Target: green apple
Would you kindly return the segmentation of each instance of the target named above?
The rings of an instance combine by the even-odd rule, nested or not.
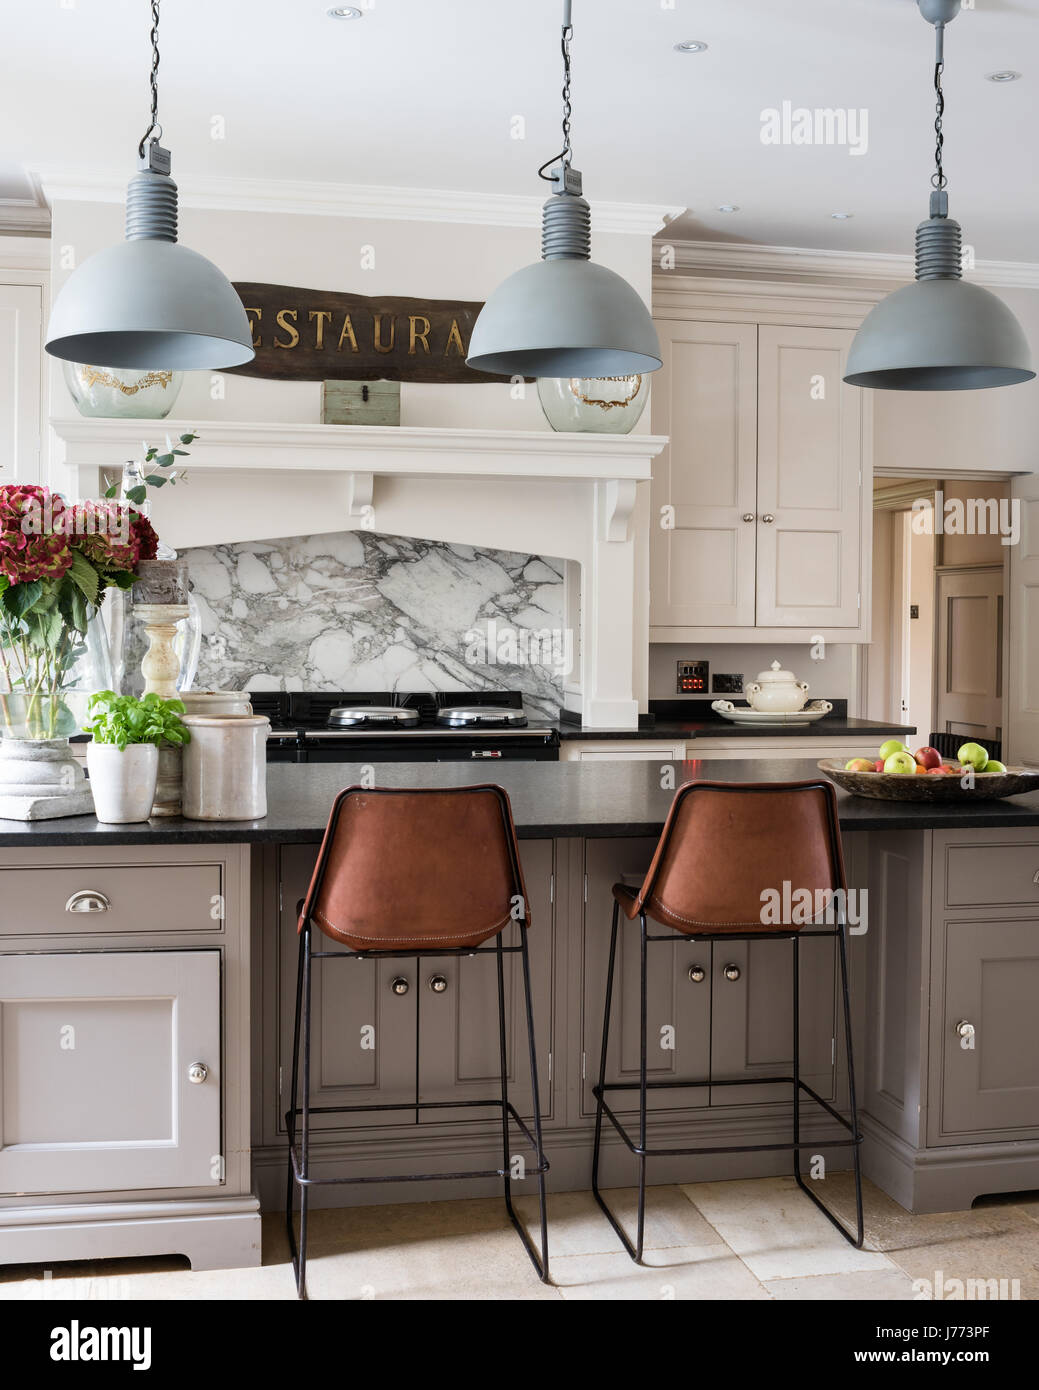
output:
[[[989,760],[985,765],[983,770],[985,774],[992,773],[1006,773],[1007,769],[1003,763],[997,760]]]
[[[916,761],[910,752],[904,748],[899,751],[892,752],[884,761],[884,772],[888,774],[915,775],[918,768]]]
[[[886,761],[891,756],[896,753],[905,752],[909,751],[906,745],[897,739],[891,739],[884,742],[880,747],[878,751],[879,758]]]
[[[845,770],[855,772],[874,772],[874,766],[873,761],[860,757],[850,759],[845,765]]]
[[[961,765],[970,765],[978,772],[985,770],[988,760],[988,754],[986,748],[975,742],[967,742],[958,749],[957,757]]]

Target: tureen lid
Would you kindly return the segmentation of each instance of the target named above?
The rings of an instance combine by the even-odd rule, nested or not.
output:
[[[757,673],[756,681],[760,684],[782,684],[797,683],[797,678],[791,671],[781,668],[778,660],[774,660],[769,670]]]

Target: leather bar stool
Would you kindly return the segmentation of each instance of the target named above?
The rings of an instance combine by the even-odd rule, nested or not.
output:
[[[791,1150],[796,1183],[856,1249],[863,1245],[863,1222],[859,1131],[853,1062],[846,947],[846,884],[834,787],[827,781],[738,785],[705,781],[684,784],[676,793],[642,888],[615,885],[599,1077],[593,1092],[597,1102],[592,1181],[594,1195],[631,1257],[639,1263],[643,1255],[647,1158]],[[675,942],[675,933],[702,942],[787,938],[793,943],[792,1074],[732,1080],[647,1080],[647,948],[653,942]],[[755,1085],[784,1082],[792,1087],[793,1133],[789,1142],[716,1146],[650,1148],[647,1141],[647,1095],[656,1088]],[[806,937],[834,937],[840,967],[850,1121],[800,1078],[799,942]],[[638,919],[641,936],[640,1006],[641,1030],[639,1082],[606,1083],[606,1069],[620,912],[630,921]],[[637,1232],[634,1244],[620,1225],[599,1191],[599,1163],[604,1113],[639,1164]],[[805,1183],[799,1164],[800,1151],[852,1147],[858,1225],[854,1236]],[[798,889],[809,889],[813,904],[831,904],[804,924],[788,921],[775,925],[764,920],[763,893],[776,889],[787,903]],[[809,1096],[852,1137],[801,1139],[801,1094]],[[640,1094],[637,1143],[607,1102],[607,1093],[633,1090]],[[650,934],[647,919],[669,928],[666,934]]]
[[[506,1211],[542,1281],[549,1279],[544,1173],[550,1168],[543,1149],[527,937],[530,919],[509,798],[500,786],[481,785],[446,790],[346,789],[336,797],[308,893],[298,912],[299,954],[290,1108],[286,1115],[289,1145],[286,1202],[286,1223],[299,1296],[305,1299],[308,1202],[311,1187],[320,1184],[399,1182],[502,1177]],[[419,1101],[419,1047],[416,1051],[415,1101],[398,1104],[313,1107],[310,1103],[312,966],[315,959],[333,960],[496,955],[499,1023],[500,1094],[485,1100]],[[314,1178],[310,1161],[311,1115],[370,1111],[412,1111],[417,1125],[422,1110],[488,1106],[502,1115],[502,1167],[444,1174],[400,1174],[345,1178]],[[533,1134],[508,1097],[504,967],[506,953],[521,957],[532,1093]],[[514,1122],[535,1157],[524,1173],[537,1176],[540,1201],[540,1250],[536,1247],[512,1207],[510,1121]],[[519,945],[503,946],[502,935],[514,920],[518,925]],[[338,946],[349,949],[315,950],[315,928]],[[297,1247],[294,1226],[294,1186],[300,1193],[300,1233]],[[297,1096],[302,1047],[302,1100]]]

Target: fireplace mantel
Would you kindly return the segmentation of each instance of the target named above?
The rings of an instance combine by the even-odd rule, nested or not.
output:
[[[581,660],[566,702],[590,727],[634,728],[647,693],[649,485],[653,460],[668,441],[640,433],[626,436],[502,430],[204,421],[101,420],[76,417],[51,422],[58,443],[55,484],[78,497],[98,496],[123,459],[141,457],[143,440],[155,444],[198,430],[187,462],[190,486],[166,490],[157,497],[155,516],[162,534],[179,548],[362,528],[385,533],[551,555],[568,561],[568,608]]]

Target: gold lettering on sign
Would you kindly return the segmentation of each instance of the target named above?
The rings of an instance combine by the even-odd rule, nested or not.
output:
[[[273,344],[274,348],[292,349],[298,344],[300,335],[297,329],[290,323],[286,321],[290,316],[294,321],[297,317],[298,311],[294,309],[282,309],[277,313],[276,318],[278,325],[286,331],[290,336],[289,340],[284,342],[275,338]]]
[[[384,346],[382,342],[382,314],[374,314],[374,347],[376,352],[387,354],[394,351],[396,322],[395,316],[391,318],[390,339],[388,346]]]
[[[459,355],[464,358],[465,354],[465,350],[460,331],[457,319],[452,319],[450,331],[444,353],[445,358],[449,355],[453,342],[456,346],[456,350]]]
[[[351,317],[348,313],[345,317],[338,344],[337,351],[342,351],[344,340],[349,339],[351,351],[355,353],[359,351],[358,345],[352,325]]]
[[[416,355],[416,342],[421,342],[427,356],[430,352],[428,337],[431,327],[430,320],[423,316],[412,314],[409,318],[409,355]],[[420,322],[423,326],[422,330],[418,331],[417,326]]]
[[[318,310],[310,310],[308,316],[311,321],[316,319],[315,350],[324,350],[324,328],[326,322],[331,322],[332,316],[332,311]]]
[[[255,315],[255,322],[250,318],[250,324],[252,329],[253,335],[252,345],[254,349],[262,347],[262,341],[259,335],[259,323],[262,318],[263,308],[247,308],[246,312],[248,316]]]

